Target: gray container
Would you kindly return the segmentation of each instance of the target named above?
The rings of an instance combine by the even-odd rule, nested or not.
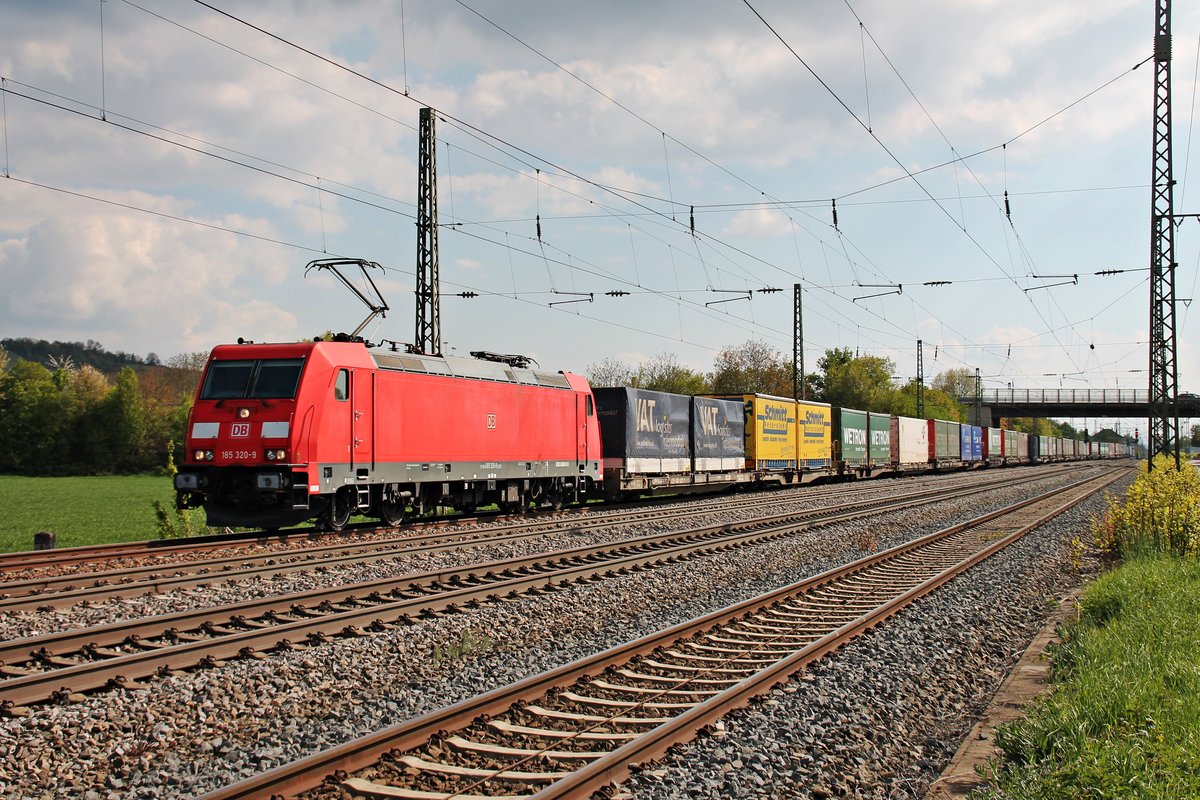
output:
[[[739,401],[696,396],[692,398],[691,415],[691,441],[695,472],[737,470],[743,468],[745,463],[745,419],[743,403]]]
[[[692,397],[626,387],[593,389],[599,419],[605,470],[620,468],[627,473],[658,474],[690,471],[692,458],[690,426]]]

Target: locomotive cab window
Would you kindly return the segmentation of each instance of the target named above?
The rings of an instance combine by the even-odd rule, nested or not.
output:
[[[334,394],[335,400],[340,401],[348,400],[349,394],[349,374],[347,369],[341,369],[338,373],[334,389]]]
[[[257,398],[291,398],[295,396],[303,364],[303,359],[273,359],[261,361],[249,396]]]
[[[255,398],[270,398],[275,399],[294,398],[303,366],[304,359],[264,359],[260,360],[237,360],[215,361],[210,364],[201,393],[201,399],[213,400]]]

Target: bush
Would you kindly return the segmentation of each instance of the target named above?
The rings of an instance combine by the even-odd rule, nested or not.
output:
[[[1097,546],[1107,555],[1115,559],[1159,553],[1170,553],[1194,558],[1200,556],[1200,473],[1188,463],[1177,471],[1167,456],[1158,456],[1153,471],[1143,471],[1122,497],[1108,496],[1106,512],[1092,523],[1092,533]]]

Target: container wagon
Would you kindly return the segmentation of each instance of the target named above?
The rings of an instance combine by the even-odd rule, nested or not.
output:
[[[983,458],[982,429],[977,426],[966,424],[960,424],[959,431],[959,439],[960,461],[969,466],[979,466],[982,462]]]
[[[929,466],[934,469],[945,467],[957,466],[961,464],[961,456],[960,423],[941,420],[927,420],[928,436],[928,448],[927,461]]]
[[[918,471],[927,469],[929,465],[929,428],[928,421],[901,416],[891,416],[889,436],[890,442],[889,467],[895,472]]]

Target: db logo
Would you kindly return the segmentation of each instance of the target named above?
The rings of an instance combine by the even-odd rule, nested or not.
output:
[[[251,427],[250,423],[241,422],[239,423],[231,423],[230,430],[230,437],[243,438],[249,437]]]
[[[495,414],[486,414],[486,427],[489,429],[495,429],[497,426],[497,420]]]

